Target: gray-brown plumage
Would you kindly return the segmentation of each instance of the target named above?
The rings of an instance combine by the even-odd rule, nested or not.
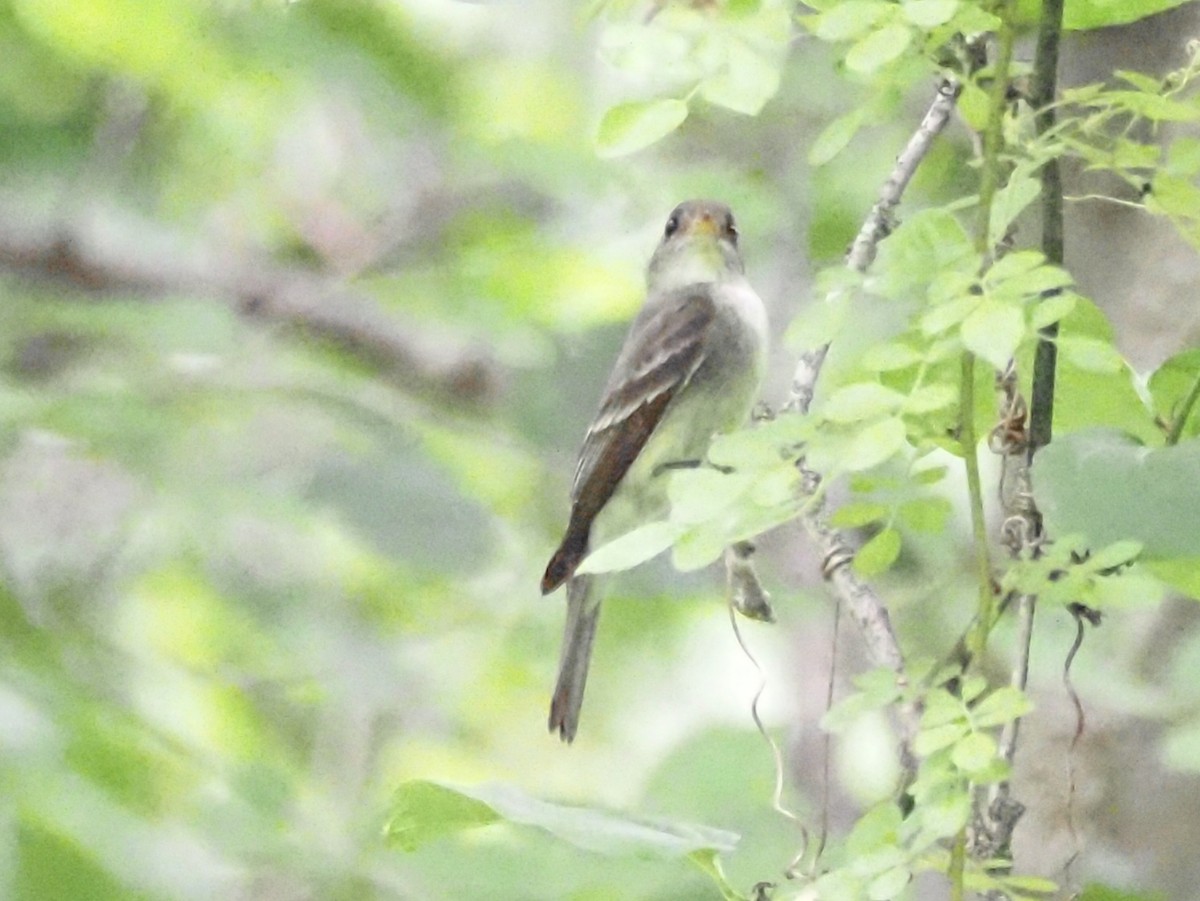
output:
[[[667,516],[667,471],[671,464],[701,461],[714,434],[735,429],[747,419],[765,368],[766,318],[762,303],[744,277],[733,217],[727,205],[711,201],[687,201],[673,211],[647,272],[647,299],[629,331],[581,449],[572,490],[572,508],[565,536],[546,568],[540,588],[547,594],[566,582],[568,609],[558,679],[551,705],[549,727],[569,743],[576,734],[600,606],[595,576],[574,574],[589,551],[645,523]]]

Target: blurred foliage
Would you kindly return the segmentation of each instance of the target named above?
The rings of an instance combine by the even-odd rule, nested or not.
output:
[[[1063,322],[1060,429],[1079,433],[1043,463],[1062,496],[1055,512],[1085,560],[1052,558],[1074,592],[1109,598],[1113,610],[1151,602],[1148,571],[1186,592],[1200,589],[1187,506],[1166,518],[1143,476],[1169,495],[1194,472],[1196,352],[1181,352],[1144,379],[1117,355],[1112,328],[1063,270],[1016,252],[985,275],[954,201],[974,190],[968,139],[947,137],[909,191],[906,223],[884,247],[875,280],[809,270],[838,262],[911,128],[952,35],[993,26],[992,13],[967,0],[816,2],[799,11],[780,0],[491,4],[430,0],[0,0],[0,422],[0,776],[8,802],[0,816],[0,896],[23,899],[720,898],[781,877],[802,838],[772,807],[772,758],[747,713],[759,679],[727,631],[716,572],[680,576],[659,565],[630,574],[605,614],[581,741],[568,752],[543,734],[562,604],[537,597],[537,576],[564,518],[570,462],[625,322],[640,300],[640,272],[667,211],[683,196],[718,195],[738,210],[750,269],[779,333],[810,294],[837,301],[802,318],[817,341],[839,335],[813,424],[784,419],[716,444],[711,455],[739,473],[681,472],[665,542],[626,548],[608,563],[623,568],[672,543],[681,570],[704,568],[731,539],[754,535],[796,516],[796,474],[786,451],[800,443],[853,493],[838,522],[871,533],[856,565],[894,591],[917,652],[934,655],[957,624],[941,600],[961,589],[963,540],[946,473],[962,450],[947,434],[958,396],[945,390],[949,360],[966,347],[990,362],[1028,358],[1037,327]],[[895,771],[888,754],[838,747],[842,789],[870,812],[830,846],[829,896],[917,897],[909,877],[943,865],[938,842],[962,823],[961,785],[998,779],[989,729],[1027,709],[1019,696],[980,689],[960,704],[933,679],[941,711],[925,724],[923,787],[936,801],[903,826],[869,794]],[[1144,192],[1139,202],[1196,242],[1196,142],[1157,147],[1158,128],[1196,118],[1193,60],[1166,81],[1125,74],[1125,89],[1074,94],[1079,114],[1053,145],[1028,143],[992,227],[1003,231],[1034,198],[1036,165],[1064,148]],[[485,348],[500,388],[483,406],[397,389],[376,357],[266,313],[229,283],[242,268],[268,283],[294,277],[352,287],[428,354]],[[823,655],[824,606],[792,588],[794,547],[763,568],[781,603],[779,629],[752,633],[774,687],[786,698],[824,695],[797,672],[806,653]],[[1162,748],[1171,766],[1198,769],[1200,733],[1185,693],[1200,664],[1195,642],[1183,645],[1155,712],[1174,725]],[[830,726],[890,748],[888,729],[864,726],[899,690],[868,675]],[[1176,4],[1068,2],[1069,27],[1115,26]],[[822,806],[809,760],[798,757],[783,801],[806,817]],[[1108,673],[1114,706],[1145,709],[1133,665]],[[1102,523],[1074,480],[1121,482]],[[980,434],[992,425],[990,382],[978,379]],[[68,254],[82,234],[102,262],[89,270]],[[1052,572],[1031,562],[1009,578],[1044,587]],[[773,733],[797,717],[768,695]],[[11,249],[51,236],[39,263]],[[868,857],[907,829],[905,854]],[[1036,894],[1045,884],[1015,876],[1003,888]],[[1084,898],[1152,897],[1090,886]],[[1053,307],[1036,301],[1054,288],[1068,289]],[[940,302],[916,319],[918,294]]]

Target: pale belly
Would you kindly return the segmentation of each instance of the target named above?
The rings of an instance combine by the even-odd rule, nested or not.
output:
[[[590,544],[594,548],[648,522],[664,519],[669,515],[668,486],[674,464],[703,461],[713,436],[733,431],[746,423],[761,386],[766,364],[765,317],[760,322],[737,309],[726,309],[714,325],[713,340],[717,343],[685,387],[671,401],[649,441],[593,523]],[[761,317],[761,302],[753,295],[752,299]]]

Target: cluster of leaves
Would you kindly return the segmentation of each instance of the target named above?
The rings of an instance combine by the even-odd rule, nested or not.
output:
[[[993,731],[1028,713],[1032,707],[1022,692],[1009,686],[990,690],[987,681],[978,675],[963,676],[957,666],[936,670],[933,664],[916,662],[908,668],[914,682],[900,686],[893,671],[872,670],[855,678],[858,691],[845,698],[826,715],[822,726],[836,735],[847,732],[859,717],[898,704],[920,705],[923,714],[913,747],[921,762],[915,779],[908,789],[913,808],[906,817],[892,798],[875,805],[858,820],[845,842],[843,863],[816,879],[815,885],[821,898],[835,900],[864,898],[879,901],[900,897],[916,873],[928,870],[945,872],[949,865],[949,847],[969,823],[974,793],[1008,778],[1011,766],[1001,757]],[[1054,884],[1040,878],[994,874],[1008,866],[1006,861],[971,861],[964,884],[973,891],[1000,891],[1015,899],[1041,898],[1055,889]]]
[[[606,110],[596,133],[597,152],[610,158],[631,153],[657,142],[681,126],[688,117],[690,105],[695,99],[745,115],[757,115],[778,90],[791,34],[789,5],[781,0],[735,0],[719,10],[707,3],[660,3],[645,20],[632,15],[632,2],[605,2],[600,56],[613,70],[627,97]]]

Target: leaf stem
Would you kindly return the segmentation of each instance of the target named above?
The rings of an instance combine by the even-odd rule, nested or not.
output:
[[[966,831],[965,826],[956,837],[951,852],[948,873],[950,880],[950,901],[964,901],[965,893],[965,881]]]
[[[963,449],[966,471],[979,595],[975,626],[968,639],[968,649],[972,659],[978,660],[985,650],[994,615],[994,594],[992,588],[992,571],[986,526],[984,517],[982,484],[978,460],[978,442],[974,427],[975,405],[975,355],[968,351],[963,353],[961,363],[959,440]]]
[[[1165,443],[1169,446],[1177,444],[1181,437],[1185,425],[1200,396],[1200,376],[1198,376],[1192,386],[1172,424]]]
[[[1003,119],[1007,103],[1010,71],[1015,39],[1015,29],[1011,22],[1015,4],[1014,0],[1000,0],[995,11],[1001,21],[998,36],[997,58],[993,68],[989,104],[989,113],[983,136],[976,249],[983,256],[990,254],[996,238],[990,234],[990,222],[992,206],[1000,184],[1000,153],[1003,142]]]
[[[983,510],[983,496],[977,456],[978,444],[974,424],[975,356],[969,351],[964,351],[961,360],[959,440],[963,448],[966,467],[979,591],[978,608],[975,627],[967,640],[972,659],[979,660],[986,649],[987,638],[993,623],[994,609],[989,548]],[[992,74],[988,118],[983,138],[976,249],[983,261],[989,259],[998,236],[991,235],[991,212],[1001,179],[1000,155],[1003,145],[1003,120],[1008,98],[1009,77],[1015,40],[1015,28],[1011,24],[1016,0],[998,0],[994,10],[1000,19],[997,56]]]

